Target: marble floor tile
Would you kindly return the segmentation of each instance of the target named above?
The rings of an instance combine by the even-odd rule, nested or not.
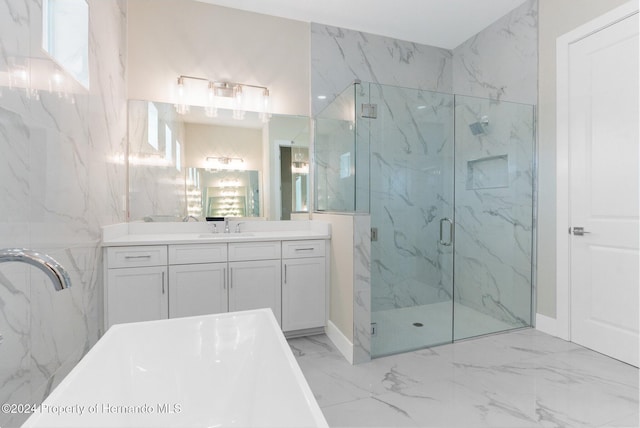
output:
[[[622,418],[617,419],[609,422],[598,428],[623,428],[638,427],[639,425],[640,415],[638,411],[633,413]]]
[[[349,402],[321,408],[330,427],[375,427],[379,426],[400,427],[421,427],[420,423],[412,419],[406,411],[395,406],[377,397],[370,397]]]
[[[308,336],[290,339],[288,339],[288,343],[297,359],[298,358],[312,355],[332,353],[336,352],[335,348],[330,339],[325,335],[315,335],[313,336]]]
[[[639,427],[638,369],[577,345],[545,334],[533,329],[524,329],[376,359],[368,363],[352,366],[344,359],[325,335],[289,340],[300,366],[330,425],[339,426],[506,427]]]

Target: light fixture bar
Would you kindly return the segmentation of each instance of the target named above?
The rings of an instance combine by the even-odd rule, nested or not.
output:
[[[263,89],[263,95],[269,96],[269,89],[264,86],[248,84],[244,83],[230,82],[211,80],[205,78],[185,75],[179,75],[178,78],[178,84],[184,84],[184,80],[188,79],[208,82],[210,84],[215,88],[222,90],[227,90],[232,91],[236,87],[243,87],[259,89]],[[233,93],[230,91],[229,95],[219,95],[217,96],[229,97],[233,97]]]
[[[208,156],[210,157],[206,157],[206,161],[217,161],[222,164],[226,165],[234,161],[238,161],[242,163],[244,162],[244,158],[232,157],[214,157]]]
[[[205,107],[205,114],[210,117],[217,117],[217,109],[222,106],[216,100],[216,98],[224,98],[233,99],[233,117],[237,119],[243,119],[247,102],[261,114],[261,118],[266,122],[271,116],[269,112],[270,96],[270,92],[268,88],[264,86],[234,82],[218,81],[196,76],[184,75],[179,75],[177,79],[177,100],[175,104],[176,111],[180,114],[185,114],[189,112],[189,104],[187,100],[187,89],[186,80],[191,80],[207,82],[206,88]],[[255,95],[248,95],[249,101],[245,101],[243,89],[249,88],[261,90],[260,99],[256,100]]]

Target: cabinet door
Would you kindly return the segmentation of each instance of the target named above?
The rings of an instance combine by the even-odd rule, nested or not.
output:
[[[282,331],[291,331],[325,326],[326,308],[325,291],[325,257],[320,258],[283,259],[282,320]]]
[[[227,300],[226,273],[227,263],[209,263],[207,264],[175,265],[169,266],[169,317],[171,318],[221,313],[227,312],[228,305]]]
[[[113,324],[164,319],[168,318],[167,268],[162,266],[150,267],[113,269],[108,269],[107,300],[107,328]]]
[[[259,261],[235,262],[229,262],[229,311],[235,311],[265,308],[271,308],[279,324],[281,324],[281,260],[261,260]]]

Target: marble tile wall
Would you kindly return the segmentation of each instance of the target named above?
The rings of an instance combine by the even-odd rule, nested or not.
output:
[[[41,49],[42,6],[39,0],[8,0],[0,4],[0,179],[0,229],[1,247],[27,247],[46,252],[63,264],[69,273],[73,287],[56,293],[43,273],[24,264],[8,263],[0,265],[0,333],[5,338],[0,347],[0,403],[39,403],[98,339],[101,322],[101,272],[100,225],[123,221],[126,178],[125,164],[116,160],[117,154],[126,152],[125,34],[126,6],[122,1],[89,0],[89,48],[90,90],[69,83],[64,93],[52,92],[40,83],[56,66]],[[0,415],[0,427],[20,426],[26,415],[4,414]],[[17,67],[23,67],[28,80],[20,81],[11,76]]]
[[[311,24],[311,76],[312,110],[315,117],[355,80],[454,94],[471,95],[497,101],[504,100],[535,105],[537,90],[537,0],[529,0],[487,28],[452,51],[319,24]],[[398,152],[417,141],[409,139],[406,130],[411,131],[416,122],[410,114],[392,125],[387,137],[371,128],[373,123],[358,122],[355,131],[357,135],[354,153],[361,163],[356,165],[356,205],[367,206],[371,195],[371,212],[386,213],[380,221],[403,223],[409,218],[426,219],[425,239],[432,240],[439,231],[435,227],[427,206],[418,214],[414,197],[429,191],[429,186],[418,188],[414,182],[430,183],[441,189],[438,209],[452,211],[453,205],[441,195],[453,193],[451,188],[415,168],[406,168],[406,178],[398,171],[415,158],[415,150],[403,160]],[[418,246],[403,247],[398,239],[409,242],[412,238],[391,227],[382,226],[382,238],[394,244],[376,249],[374,242],[370,257],[371,270],[382,266],[382,260],[391,265],[396,262],[400,268],[388,270],[381,277],[394,282],[382,288],[374,287],[370,290],[373,300],[371,309],[399,307],[445,298],[442,292],[444,285],[451,282],[451,255],[432,254]],[[512,264],[503,258],[503,275],[480,287],[485,293],[464,293],[471,298],[494,303],[481,305],[486,314],[520,323],[527,319],[525,307],[530,305],[530,293],[523,296],[521,284],[527,274],[520,256],[527,256],[523,250],[517,256],[512,254]],[[492,198],[485,198],[486,216],[493,222],[500,218],[515,230],[508,235],[509,242],[520,249],[528,248],[525,235],[532,236],[526,225],[517,225],[531,209],[531,156],[519,153],[521,158],[509,168],[525,168],[518,171],[510,171],[522,186],[511,190],[520,191],[522,199],[512,198],[494,206]],[[514,124],[516,135],[509,142],[523,141],[522,151],[532,143],[533,120],[517,118]],[[408,110],[385,91],[377,96],[380,111],[394,111],[396,120]],[[422,281],[413,281],[397,272],[415,272],[420,279],[427,278],[432,287],[420,287]],[[371,320],[371,312],[359,311],[354,323],[363,326]],[[378,137],[387,139],[388,149],[375,153],[376,141]],[[480,154],[498,152],[503,141],[492,149],[487,142]],[[475,272],[467,262],[468,270],[456,272],[469,279]],[[486,234],[467,239],[476,243],[493,238]],[[473,208],[471,201],[460,198],[461,210]],[[489,292],[499,280],[503,285],[498,296]],[[461,147],[470,147],[467,158],[478,151],[472,143],[462,143]],[[508,289],[512,276],[518,277],[518,286]],[[474,224],[465,230],[482,232],[482,228]],[[380,185],[369,191],[369,178]],[[513,313],[506,315],[506,306],[514,303]],[[363,135],[370,145],[357,145]],[[340,188],[340,183],[328,183],[327,188]],[[449,114],[453,119],[453,103],[448,103]],[[359,106],[362,95],[356,93],[354,97]],[[431,161],[416,161],[415,165],[434,163]],[[501,122],[505,127],[509,117],[508,113]],[[327,143],[319,138],[314,144],[321,145]],[[350,201],[348,195],[341,195],[342,199]],[[437,267],[446,267],[437,274]],[[368,341],[357,337],[353,341]],[[416,258],[427,262],[416,263]],[[456,212],[462,220],[464,214]],[[345,125],[342,134],[348,133]],[[507,208],[506,203],[516,204]],[[508,277],[505,270],[512,270]],[[372,226],[378,219],[372,218]]]
[[[365,362],[371,360],[371,343],[370,324],[371,302],[371,234],[370,236],[371,227],[370,216],[366,215],[356,215],[354,218],[354,303],[353,307],[354,325],[354,339],[353,360],[354,364]]]
[[[453,77],[452,82],[453,92],[457,94],[481,97],[493,100],[504,100],[535,105],[537,101],[537,72],[538,50],[537,44],[538,20],[538,0],[528,0],[518,7],[482,31],[453,50],[452,57],[452,65]]]
[[[456,303],[466,305],[515,327],[529,324],[531,320],[531,266],[533,230],[533,201],[535,136],[534,107],[537,103],[537,0],[529,0],[453,50],[453,90],[456,95],[456,242],[455,289]],[[488,182],[469,189],[470,160],[506,155],[506,181],[503,186]],[[479,121],[485,114],[489,121],[486,132],[475,136],[470,132],[469,124]],[[476,176],[481,172],[483,161],[475,164]],[[465,331],[455,331],[456,338],[466,337]],[[477,99],[461,96],[457,94],[483,98]]]
[[[350,86],[355,80],[450,93],[452,89],[452,53],[448,50],[320,24],[311,24],[311,69],[312,111],[315,116],[340,118],[324,136],[320,136],[315,144],[324,152],[328,171],[322,184],[326,194],[339,196],[340,201],[335,200],[334,207],[351,206],[354,211],[369,212],[369,179],[370,149],[369,137],[372,124],[358,119],[358,126],[354,128],[359,104],[368,100],[370,96],[368,88]],[[357,282],[354,288],[354,362],[367,361],[370,357],[371,344],[370,329],[372,301],[371,272],[376,262],[368,244],[365,252],[364,242],[370,243],[369,227],[356,227],[354,262],[360,273],[356,273]],[[347,152],[351,153],[351,165],[354,169],[353,183],[341,183],[339,171],[329,171],[340,166],[334,161]],[[323,123],[318,122],[315,129],[322,130]],[[322,185],[317,196],[322,199]],[[383,296],[394,301],[392,296]],[[398,125],[394,139],[400,129]],[[354,187],[358,190],[353,194]]]
[[[186,168],[177,169],[176,141],[185,143],[185,127],[182,120],[177,120],[177,114],[172,104],[162,103],[152,103],[158,110],[158,147],[154,148],[149,142],[148,133],[148,101],[131,100],[129,104],[129,220],[134,221],[140,221],[146,218],[179,220],[187,214],[185,178]],[[171,131],[171,155],[167,156],[165,148],[166,141],[165,137],[166,125]],[[184,163],[184,144],[181,144],[181,159]]]
[[[336,27],[311,23],[311,72],[312,116],[316,115],[350,84],[356,79],[366,82],[372,82],[448,93],[452,92],[452,54],[449,50]],[[320,100],[318,96],[326,96]]]

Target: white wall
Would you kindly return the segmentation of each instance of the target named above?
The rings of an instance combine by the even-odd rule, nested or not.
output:
[[[537,312],[548,317],[556,318],[556,255],[555,248],[556,226],[555,218],[556,208],[555,198],[556,174],[556,39],[560,36],[606,12],[624,3],[628,0],[539,0],[539,46],[538,133],[538,217]]]
[[[266,86],[270,89],[272,112],[282,114],[309,115],[309,24],[291,20],[253,13],[187,0],[128,0],[128,32],[129,98],[168,102],[175,102],[174,93],[176,80],[179,75],[190,75],[204,78]]]

